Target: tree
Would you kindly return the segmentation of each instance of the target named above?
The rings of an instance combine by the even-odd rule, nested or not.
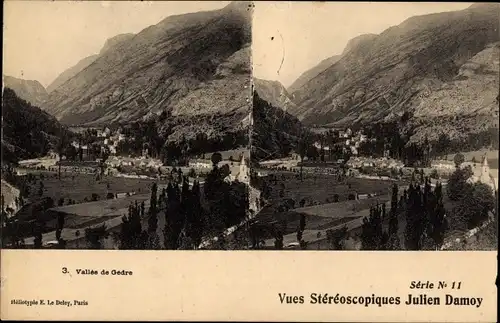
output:
[[[40,198],[43,194],[44,190],[44,186],[43,181],[40,181],[38,195],[39,193]]]
[[[305,156],[306,156],[309,149],[310,143],[309,133],[304,130],[300,130],[302,131],[299,139],[298,146],[298,151],[300,158],[300,179],[302,182],[303,178],[303,164]]]
[[[58,206],[63,206],[64,204],[64,199],[62,196],[58,201]]]
[[[166,249],[172,250],[176,250],[179,245],[179,237],[182,230],[184,224],[184,220],[183,216],[181,212],[181,198],[179,190],[178,185],[173,185],[170,182],[167,187],[167,199],[168,203],[165,212],[165,226],[163,231],[164,235],[164,244]]]
[[[56,235],[56,240],[60,241],[61,239],[62,230],[63,230],[65,222],[65,214],[63,213],[59,213],[57,218]]]
[[[461,221],[470,229],[478,226],[483,222],[488,219],[490,212],[494,212],[495,206],[495,197],[493,191],[488,185],[481,183],[475,183],[473,184],[468,184],[458,206],[454,210],[455,221]]]
[[[447,225],[446,226],[445,209],[443,204],[442,185],[437,182],[434,192],[435,201],[434,208],[431,213],[430,222],[431,228],[430,237],[433,239],[435,248],[437,251],[442,245],[444,240],[444,236]]]
[[[471,169],[469,167],[465,168],[457,168],[451,175],[448,181],[447,188],[448,197],[453,201],[457,201],[464,197],[465,191],[467,187],[467,181],[473,174]]]
[[[422,248],[421,242],[423,234],[425,230],[425,206],[423,203],[423,194],[419,186],[410,185],[408,192],[408,196],[406,202],[406,217],[405,240],[405,246],[407,250],[421,250]]]
[[[435,169],[434,168],[431,172],[431,174],[429,176],[430,178],[435,179],[439,179],[439,175],[437,170]]]
[[[395,235],[397,236],[398,232],[398,185],[394,183],[392,190],[391,205],[389,223],[389,236],[392,237]]]
[[[331,250],[343,250],[344,248],[344,244],[345,240],[347,237],[347,233],[348,231],[346,226],[345,225],[342,229],[332,230],[327,230],[326,235],[327,233],[327,241]]]
[[[275,249],[278,250],[282,250],[284,246],[284,241],[283,243],[284,238],[282,233],[278,229],[275,234],[275,243],[274,241]]]
[[[149,214],[148,225],[148,229],[150,233],[151,234],[155,234],[158,226],[158,219],[157,215],[158,211],[157,198],[157,184],[156,182],[152,184],[150,202]]]
[[[102,249],[102,240],[106,235],[106,228],[105,224],[102,225],[97,227],[89,228],[85,229],[85,237],[88,243],[89,247],[89,249],[92,249],[97,250]]]
[[[61,134],[59,142],[58,152],[59,156],[58,167],[58,179],[61,180],[61,173],[62,159],[66,142],[66,132],[64,131],[63,130],[61,125],[61,129],[60,132]]]
[[[203,229],[204,224],[203,217],[203,210],[201,204],[201,200],[200,185],[198,181],[194,181],[191,192],[191,206],[192,206],[190,215],[189,219],[190,225],[190,229],[187,233],[192,239],[195,246],[196,247],[200,245],[203,232],[204,228]]]
[[[214,153],[213,152],[211,159],[213,165],[216,166],[222,161],[222,155],[218,152]]]
[[[459,153],[455,155],[454,158],[455,167],[458,168],[459,168],[461,164],[465,161],[465,158],[463,154]]]

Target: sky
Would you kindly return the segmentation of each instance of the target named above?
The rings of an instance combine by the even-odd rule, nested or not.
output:
[[[397,25],[412,16],[448,11],[461,10],[469,7],[473,3],[416,3],[377,3],[321,2],[255,2],[255,7],[253,19],[253,72],[255,77],[263,79],[280,81],[285,87],[290,86],[302,73],[318,64],[322,60],[331,56],[341,54],[348,41],[357,36],[369,33],[379,34],[389,27]]]
[[[61,1],[20,1],[8,0],[4,3],[3,66],[3,74],[11,76],[31,80],[36,80],[46,87],[62,72],[84,58],[99,52],[107,39],[122,33],[137,33],[147,27],[158,23],[167,16],[193,12],[219,9],[227,5],[230,1],[206,1],[193,2],[180,1],[176,2],[142,1],[81,1],[77,2]]]

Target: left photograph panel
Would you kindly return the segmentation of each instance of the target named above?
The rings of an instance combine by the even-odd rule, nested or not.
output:
[[[232,233],[245,226],[252,216],[249,187],[250,142],[252,99],[251,37],[253,2],[170,1],[166,2],[62,2],[8,1],[4,3],[1,192],[2,249],[78,249],[173,250],[242,249]]]

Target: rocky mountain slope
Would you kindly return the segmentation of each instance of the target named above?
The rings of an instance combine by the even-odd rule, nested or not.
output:
[[[2,161],[14,161],[19,159],[32,158],[43,156],[51,149],[55,149],[62,133],[67,131],[55,118],[42,110],[17,96],[15,92],[9,88],[5,88],[3,93],[2,104]]]
[[[290,98],[290,96],[288,92],[280,82],[276,81],[262,80],[263,79],[254,78],[254,90],[258,93],[259,97],[273,106],[281,109],[285,111],[293,111],[297,108],[294,102]]]
[[[287,89],[290,94],[298,90],[312,79],[322,72],[335,63],[340,59],[341,55],[335,55],[321,61],[321,62],[312,68],[301,74]]]
[[[500,4],[476,4],[464,10],[412,17],[397,26],[388,29],[379,35],[365,37],[343,54],[339,60],[293,93],[294,102],[301,108],[293,113],[305,123],[311,125],[341,126],[356,123],[368,123],[396,118],[407,112],[414,116],[412,121],[420,127],[420,136],[432,135],[436,129],[447,126],[458,134],[469,120],[474,119],[474,126],[481,123],[483,127],[498,127],[498,120],[490,117],[498,112],[498,103],[495,98],[498,94],[498,46],[492,44],[500,40],[499,26]]]
[[[92,55],[82,59],[75,65],[69,68],[60,74],[47,88],[47,92],[49,93],[53,91],[77,74],[94,62],[98,57],[102,55],[107,51],[122,42],[129,40],[134,37],[134,34],[121,34],[107,40],[101,50],[98,54]]]
[[[4,75],[3,76],[3,84],[5,88],[9,88],[15,91],[18,96],[34,105],[39,106],[43,104],[47,100],[48,96],[46,89],[38,81],[34,80],[26,80]]]
[[[153,116],[167,110],[174,115],[210,115],[215,112],[226,114],[241,110],[243,106],[249,107],[250,96],[243,99],[246,88],[250,91],[251,75],[249,68],[230,67],[238,55],[246,55],[250,63],[250,51],[244,49],[251,42],[251,11],[248,2],[234,2],[220,10],[194,13],[168,17],[156,25],[148,27],[130,39],[123,41],[102,53],[94,62],[50,93],[48,102],[45,106],[46,110],[66,124],[77,124],[100,125],[112,122],[125,122]]]
[[[499,97],[500,85],[499,81],[500,67],[500,42],[487,45],[485,49],[474,56],[459,68],[458,74],[451,81],[436,85],[430,90],[421,92],[419,105],[416,107],[412,122],[422,131],[416,131],[412,139],[417,142],[422,141],[424,135],[431,139],[437,139],[440,133],[446,133],[452,138],[465,140],[469,133],[475,133],[486,132],[490,129],[496,129],[498,138],[499,119]]]

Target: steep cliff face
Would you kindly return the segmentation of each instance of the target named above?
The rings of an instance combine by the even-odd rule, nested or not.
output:
[[[498,93],[498,46],[492,45],[500,40],[499,26],[500,4],[478,4],[464,10],[413,17],[399,25],[388,29],[379,35],[368,35],[356,40],[349,45],[340,59],[293,93],[294,102],[301,108],[294,114],[305,123],[311,125],[341,126],[356,123],[368,123],[396,118],[407,112],[415,116],[412,121],[420,127],[421,135],[432,134],[436,128],[448,126],[459,132],[463,130],[464,123],[472,119],[490,126],[498,126],[498,122],[483,117],[498,114],[498,104],[493,104]]]
[[[273,106],[281,109],[290,113],[290,111],[295,111],[297,108],[294,102],[290,98],[290,96],[288,92],[280,82],[276,81],[262,80],[263,79],[254,78],[254,89],[258,94],[260,98],[266,101]]]
[[[4,75],[3,76],[4,87],[12,89],[22,99],[27,101],[36,106],[40,106],[47,100],[48,96],[47,92],[41,83],[35,80],[26,80]]]
[[[151,116],[167,110],[176,115],[193,113],[198,114],[223,113],[235,110],[242,106],[240,100],[233,101],[233,95],[240,95],[250,83],[251,74],[248,69],[223,71],[225,64],[232,61],[235,55],[245,54],[250,62],[250,50],[242,50],[251,42],[251,11],[249,2],[236,2],[220,10],[188,14],[168,17],[156,25],[147,28],[131,38],[120,42],[99,55],[95,61],[50,93],[49,100],[45,106],[48,111],[66,124],[78,124],[97,125],[112,122],[123,122]],[[188,108],[194,97],[193,91],[198,91],[198,106],[193,109]]]
[[[49,93],[53,91],[77,74],[94,62],[97,58],[105,53],[105,52],[121,43],[129,40],[135,36],[134,34],[121,34],[107,40],[104,45],[99,54],[92,55],[82,59],[75,65],[69,68],[60,74],[47,88],[47,92]]]

